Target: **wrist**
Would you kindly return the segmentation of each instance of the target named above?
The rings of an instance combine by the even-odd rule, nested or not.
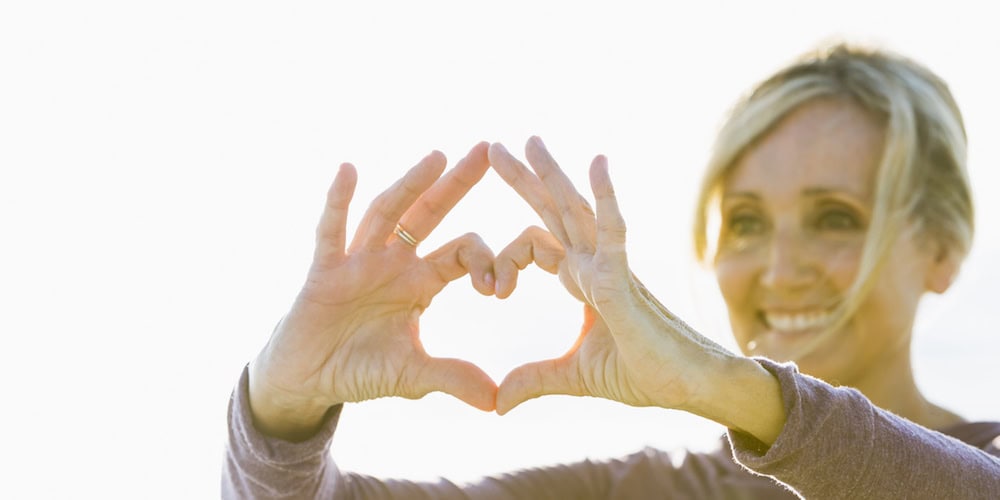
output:
[[[699,391],[692,401],[692,406],[688,411],[713,420],[735,431],[750,435],[768,446],[773,444],[783,428],[786,418],[780,385],[776,377],[754,360],[743,356],[713,356],[714,360],[705,365],[707,380],[702,386],[705,390]]]
[[[249,371],[248,388],[249,398],[248,402],[255,429],[266,435],[294,442],[303,441],[314,435],[319,429],[328,410],[332,405],[323,403],[315,399],[300,396],[274,389],[252,363]]]

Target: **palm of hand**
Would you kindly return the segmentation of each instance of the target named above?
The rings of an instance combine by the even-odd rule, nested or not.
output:
[[[309,325],[289,325],[288,331],[300,338],[282,344],[297,352],[310,354],[307,358],[299,355],[296,372],[288,385],[303,387],[315,394],[329,395],[328,404],[361,401],[391,395],[418,397],[413,387],[400,387],[415,379],[413,372],[423,367],[429,359],[419,343],[417,315],[446,284],[427,264],[412,253],[398,247],[350,254],[334,268],[313,269],[286,322],[295,322],[300,317],[324,319]],[[380,356],[367,355],[377,349]]]
[[[492,252],[474,235],[465,235],[420,258],[412,246],[392,233],[397,221],[414,220],[411,230],[422,239],[488,168],[483,142],[443,178],[444,158],[440,153],[432,153],[374,201],[361,222],[350,247],[346,248],[346,216],[357,174],[349,164],[342,167],[328,193],[327,206],[317,230],[316,252],[305,284],[293,306],[250,367],[250,396],[258,423],[279,435],[296,436],[307,435],[327,408],[335,404],[391,396],[418,398],[433,390],[449,393],[484,411],[493,409],[496,385],[482,370],[465,361],[427,356],[419,341],[419,314],[447,283],[469,273],[477,290],[491,295],[492,283],[486,284],[486,271],[492,268]]]

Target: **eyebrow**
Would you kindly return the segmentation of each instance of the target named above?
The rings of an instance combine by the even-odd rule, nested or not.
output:
[[[826,188],[809,188],[804,191],[804,195],[810,197],[814,197],[841,194],[845,194],[859,198],[864,198],[856,193],[850,191]],[[754,192],[746,191],[739,192],[725,193],[722,197],[723,200],[730,198],[747,198],[755,200],[760,200],[761,196]]]
[[[751,192],[736,192],[734,193],[725,193],[722,197],[723,200],[730,198],[748,198],[756,200],[760,200],[762,198],[758,194]]]
[[[858,196],[857,194],[849,191],[824,188],[809,188],[804,191],[805,195],[810,196],[820,196],[834,194],[839,194],[843,193],[848,194],[854,196]]]

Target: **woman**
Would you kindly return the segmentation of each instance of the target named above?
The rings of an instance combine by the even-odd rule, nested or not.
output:
[[[702,190],[694,235],[699,255],[714,266],[735,336],[746,357],[730,353],[695,332],[649,294],[627,266],[624,220],[619,212],[604,156],[590,166],[596,213],[563,174],[540,140],[532,138],[525,149],[531,171],[499,145],[479,144],[443,178],[444,158],[433,152],[372,203],[350,246],[346,248],[345,215],[356,177],[352,166],[343,166],[333,184],[319,229],[313,267],[295,304],[242,377],[231,404],[229,456],[222,489],[226,496],[497,498],[639,498],[667,496],[686,498],[864,497],[993,498],[1000,496],[1000,423],[971,423],[923,398],[913,379],[908,350],[918,301],[924,292],[944,293],[956,275],[972,240],[973,212],[965,164],[965,134],[958,109],[942,81],[921,66],[896,56],[839,46],[800,61],[759,85],[736,109],[720,133]],[[606,463],[582,463],[504,475],[461,488],[444,480],[433,484],[387,481],[338,471],[327,452],[342,404],[387,396],[418,398],[431,391],[444,391],[484,410],[506,412],[525,400],[547,394],[591,395],[634,405],[682,409],[728,426],[728,449],[675,463],[664,453],[646,452]],[[584,304],[584,323],[577,344],[563,357],[518,367],[497,387],[481,370],[462,360],[428,358],[418,340],[418,315],[447,282],[469,273],[478,292],[503,298],[513,291],[518,271],[532,262],[558,275],[568,291]],[[495,257],[474,234],[462,237],[419,259],[413,250],[490,165],[536,210],[548,229],[530,228]]]

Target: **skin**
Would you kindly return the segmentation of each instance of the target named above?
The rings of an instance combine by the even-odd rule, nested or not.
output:
[[[715,268],[719,286],[727,305],[734,336],[744,353],[782,361],[794,359],[803,371],[837,385],[849,385],[860,390],[877,405],[935,429],[958,422],[960,418],[928,402],[917,388],[911,368],[910,351],[913,324],[920,299],[926,291],[944,292],[958,267],[938,245],[931,244],[910,228],[892,244],[890,257],[875,278],[873,289],[848,322],[803,356],[803,347],[824,330],[822,322],[792,326],[772,323],[768,318],[796,316],[815,319],[841,301],[855,279],[873,208],[873,186],[884,142],[884,127],[863,109],[845,100],[820,100],[805,104],[778,123],[776,128],[742,155],[724,183],[721,208],[722,230]]]
[[[498,144],[491,145],[489,157],[494,169],[526,200],[544,221],[549,236],[516,241],[499,255],[511,252],[528,253],[517,248],[529,245],[536,250],[557,244],[566,252],[557,272],[568,292],[583,303],[583,324],[577,342],[560,358],[522,365],[507,375],[497,390],[497,412],[503,414],[524,401],[547,394],[560,394],[600,397],[632,405],[683,409],[752,435],[765,443],[772,444],[784,423],[785,417],[777,381],[755,361],[730,353],[691,329],[662,305],[644,287],[627,266],[625,226],[608,172],[607,158],[596,156],[590,168],[590,180],[597,214],[567,178],[538,137],[532,137],[526,147],[526,157],[534,173]],[[497,257],[497,292],[508,289],[504,260]]]
[[[434,151],[372,202],[348,247],[345,218],[356,181],[356,170],[343,164],[332,185],[317,232],[316,252],[308,276],[296,301],[249,368],[250,404],[255,426],[265,434],[298,442],[314,434],[331,405],[392,396],[419,398],[432,391],[446,392],[480,409],[505,413],[524,401],[547,394],[591,395],[635,405],[685,409],[753,435],[765,443],[773,443],[785,419],[777,381],[756,362],[730,353],[697,334],[654,299],[629,270],[625,250],[625,224],[616,202],[604,156],[595,157],[591,170],[592,191],[596,199],[596,214],[563,174],[538,137],[530,139],[526,151],[534,173],[498,145],[479,144],[443,178],[444,156]],[[582,302],[584,314],[580,337],[567,354],[558,359],[527,364],[512,371],[499,387],[480,369],[463,360],[432,358],[425,353],[419,342],[419,315],[446,284],[469,273],[478,292],[506,297],[515,289],[517,272],[533,262],[558,276],[569,292]],[[548,229],[530,228],[495,257],[477,236],[466,235],[422,257],[392,233],[397,221],[421,241],[484,174],[489,164],[540,214]]]
[[[414,248],[393,234],[397,221],[418,240],[423,240],[448,212],[488,170],[487,143],[479,143],[444,177],[446,159],[440,152],[432,152],[372,202],[348,246],[346,226],[347,212],[356,183],[357,171],[349,164],[342,165],[329,191],[326,206],[317,229],[315,254],[305,283],[291,308],[249,368],[250,403],[255,425],[266,434],[298,442],[314,434],[327,410],[335,404],[392,396],[415,399],[434,391],[446,392],[481,410],[494,410],[496,386],[487,374],[470,362],[428,356],[419,341],[419,316],[436,294],[450,282],[470,274],[474,288],[485,295],[494,294],[493,253],[478,237],[470,233],[418,258]]]

